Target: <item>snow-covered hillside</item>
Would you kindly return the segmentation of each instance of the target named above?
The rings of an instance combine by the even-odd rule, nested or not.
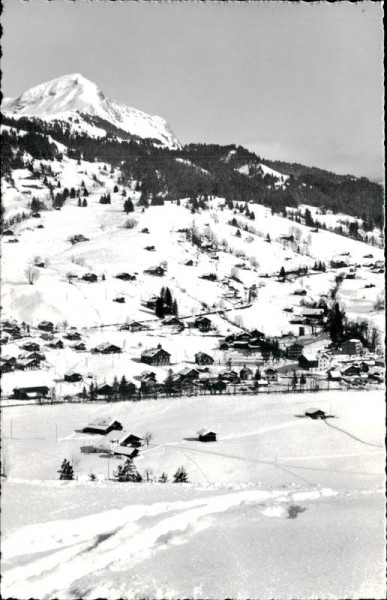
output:
[[[2,429],[8,455],[9,476],[2,490],[3,562],[2,592],[6,597],[59,599],[136,598],[382,598],[384,591],[384,401],[381,393],[319,394],[318,405],[336,416],[327,423],[299,417],[312,401],[305,395],[222,398],[170,399],[137,403],[6,408]],[[117,418],[136,435],[152,429],[155,437],[152,444],[141,452],[136,467],[158,477],[163,470],[171,477],[177,466],[184,465],[189,475],[189,483],[121,483],[108,481],[120,460],[96,454],[79,454],[79,446],[95,442],[95,437],[75,431],[89,419],[102,414]],[[78,481],[55,481],[59,465],[64,457],[73,457]],[[191,437],[203,423],[215,428],[219,439],[215,444],[202,444]],[[87,481],[90,473],[97,475],[97,481]]]
[[[58,120],[81,119],[82,114],[95,116],[107,121],[119,129],[142,138],[150,138],[158,140],[166,147],[179,147],[180,143],[165,120],[158,116],[152,116],[130,107],[115,102],[104,95],[95,84],[79,74],[72,74],[57,78],[34,87],[30,89],[14,100],[8,98],[3,107],[4,113],[15,117],[20,116],[38,117],[47,120]]]

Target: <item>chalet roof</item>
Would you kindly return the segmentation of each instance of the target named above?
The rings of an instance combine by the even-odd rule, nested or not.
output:
[[[116,423],[116,419],[100,418],[96,418],[86,426],[88,428],[99,429],[102,431],[108,429],[115,421]]]
[[[21,358],[17,359],[17,365],[23,366],[25,367],[29,365],[29,364],[33,364],[39,359],[35,358]]]
[[[319,316],[323,315],[324,311],[322,308],[306,308],[302,311],[302,315],[307,316]]]
[[[211,320],[206,316],[200,316],[195,319],[195,323],[202,322],[211,322]]]
[[[201,351],[200,351],[195,354],[195,357],[204,357],[204,356],[212,358],[209,354]]]
[[[193,372],[199,374],[199,371],[195,368],[189,367],[185,367],[177,373],[181,376],[187,375]]]
[[[347,339],[344,343],[343,341],[343,346],[346,343],[350,342],[351,343],[358,343],[362,344],[361,340],[357,338],[352,338],[348,340]]]
[[[330,371],[329,370],[330,376],[331,378],[336,379],[334,378],[340,379],[341,377],[341,372],[338,370],[334,369]]]
[[[143,356],[151,358],[155,356],[161,351],[162,351],[171,356],[170,353],[165,350],[161,347],[156,347],[158,348],[149,349],[144,351],[141,356]]]
[[[116,348],[120,348],[114,344],[107,342],[106,343],[102,343],[98,345],[93,349],[95,350],[102,351],[108,349],[112,347]]]
[[[151,377],[156,377],[156,373],[152,372],[153,371],[145,370],[147,371],[143,371],[140,375],[141,376],[139,377],[143,379]]]
[[[305,414],[311,414],[320,413],[325,414],[325,412],[320,409],[316,408],[310,408],[306,410],[305,409]]]
[[[316,361],[318,360],[316,355],[311,352],[303,352],[300,358],[302,357],[309,361]]]
[[[212,434],[216,435],[216,432],[213,431],[206,428],[204,428],[197,431],[197,433],[198,435],[203,436],[210,434]]]
[[[122,436],[123,437],[119,439],[118,444],[119,445],[123,443],[129,439],[130,438],[141,441],[143,438],[134,434],[130,433],[126,433]]]

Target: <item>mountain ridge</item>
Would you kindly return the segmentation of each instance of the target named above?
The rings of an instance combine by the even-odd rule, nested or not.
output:
[[[46,120],[65,120],[77,115],[79,119],[82,115],[95,116],[109,122],[117,128],[127,133],[146,139],[155,139],[166,147],[175,148],[182,146],[166,121],[158,115],[149,115],[137,109],[116,102],[107,97],[96,84],[77,73],[61,76],[33,87],[14,99],[7,98],[2,111],[15,117],[36,117]],[[98,138],[98,132],[95,133]]]

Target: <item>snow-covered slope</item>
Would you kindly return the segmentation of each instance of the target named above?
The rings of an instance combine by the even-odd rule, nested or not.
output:
[[[269,175],[277,180],[276,186],[283,186],[285,182],[289,179],[289,176],[281,173],[272,169],[261,163],[258,164],[254,163],[244,165],[237,169],[237,171],[244,175],[249,176],[256,174],[261,174],[262,176]]]
[[[153,138],[159,140],[164,146],[175,147],[181,145],[165,120],[158,116],[152,116],[133,108],[119,104],[107,98],[95,84],[79,74],[72,74],[60,77],[44,83],[30,89],[14,100],[10,99],[3,105],[4,112],[10,113],[14,116],[29,116],[47,119],[65,119],[75,113],[79,113],[99,117],[126,132],[144,138]]]

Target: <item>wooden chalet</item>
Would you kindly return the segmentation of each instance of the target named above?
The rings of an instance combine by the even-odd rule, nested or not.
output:
[[[162,348],[161,343],[155,348],[144,351],[141,355],[141,362],[151,365],[156,366],[164,366],[170,364],[170,358],[171,354]]]
[[[15,368],[18,370],[32,370],[39,369],[41,365],[41,364],[40,360],[34,359],[23,358],[19,358],[16,363]]]
[[[122,352],[121,348],[113,344],[107,342],[99,345],[95,347],[92,351],[93,353],[106,354],[113,354],[120,353]]]
[[[180,378],[193,380],[198,378],[200,373],[196,368],[185,367],[177,374]]]
[[[116,275],[115,277],[123,281],[131,281],[136,279],[136,276],[125,272],[124,272]]]
[[[303,352],[304,348],[303,344],[301,344],[297,342],[295,342],[286,348],[286,357],[292,360],[296,360],[300,357]]]
[[[82,342],[79,343],[74,345],[73,348],[78,351],[82,351],[86,350],[86,347],[84,343]],[[62,346],[63,348],[63,343]]]
[[[252,380],[254,378],[254,374],[252,370],[253,369],[251,369],[245,365],[244,365],[242,369],[240,370],[239,375],[239,379],[242,381]]]
[[[119,328],[121,329],[119,330],[124,330],[132,332],[136,332],[146,330],[147,326],[137,321],[132,321],[131,323],[127,323]]]
[[[215,442],[217,439],[217,434],[214,432],[210,430],[206,429],[202,429],[197,432],[199,441],[204,442]]]
[[[81,335],[79,332],[75,331],[76,332],[71,332],[67,333],[64,337],[69,340],[72,341],[77,341],[81,339]]]
[[[203,352],[199,352],[195,354],[195,363],[199,365],[210,365],[214,363],[214,358],[209,355]]]
[[[41,353],[37,352],[30,352],[32,353],[28,353],[24,354],[20,357],[19,358],[32,360],[35,359],[42,362],[43,361],[46,359],[45,355]]]
[[[96,274],[92,273],[86,273],[86,274],[82,276],[82,280],[85,281],[93,283],[98,281],[98,277]]]
[[[45,386],[33,386],[29,387],[18,387],[13,389],[13,394],[12,398],[22,400],[29,400],[42,398],[46,398],[49,392],[49,387]]]
[[[112,419],[101,418],[97,418],[82,429],[82,433],[89,433],[96,434],[105,435],[109,433],[114,430],[121,431],[123,428],[122,424],[116,420]]]
[[[250,339],[260,339],[265,337],[265,334],[260,331],[256,329],[255,329],[250,332]]]
[[[239,382],[239,376],[237,372],[232,370],[225,370],[219,374],[219,379],[224,381],[226,382],[235,383]]]
[[[266,369],[265,370],[265,379],[270,382],[274,382],[278,381],[278,371],[275,369],[271,367],[270,367]]]
[[[361,340],[354,338],[353,339],[347,340],[342,344],[342,352],[343,354],[352,355],[358,355],[362,353],[363,351],[363,345],[361,341]]]
[[[104,384],[97,389],[96,394],[100,396],[112,396],[114,392],[114,391],[113,387],[108,384]]]
[[[182,321],[176,316],[171,316],[166,318],[162,321],[163,326],[164,325],[169,326],[176,326],[182,328],[184,328],[184,325]]]
[[[314,408],[310,408],[305,411],[305,416],[307,416],[314,420],[321,419],[325,419],[327,416],[325,412],[319,409]]]
[[[119,446],[128,447],[128,446],[137,448],[138,447],[142,446],[144,442],[143,438],[140,437],[130,433],[131,434],[126,434],[119,440],[118,444]]]
[[[166,271],[167,270],[160,266],[155,266],[157,267],[151,267],[143,271],[144,274],[148,274],[154,276],[156,276],[163,277]]]
[[[194,322],[194,326],[200,330],[202,332],[206,332],[210,331],[212,327],[212,323],[210,319],[204,316],[205,317],[198,317]]]
[[[62,340],[57,340],[57,341],[47,344],[48,347],[55,349],[62,349],[64,348],[64,344]]]
[[[317,369],[318,367],[318,359],[315,355],[308,353],[305,352],[299,356],[298,361],[300,368],[307,370]]]
[[[54,330],[54,326],[52,322],[47,321],[43,321],[38,324],[38,329],[45,331],[51,332]]]
[[[64,381],[72,383],[82,381],[83,378],[81,374],[76,372],[69,372],[71,373],[66,373],[64,376]]]
[[[345,377],[359,377],[361,373],[361,368],[359,365],[355,365],[353,364],[342,370],[342,375]]]
[[[15,369],[15,365],[7,361],[5,361],[1,360],[0,365],[0,371],[2,374],[5,373],[13,372]]]
[[[29,352],[36,352],[40,350],[40,345],[34,342],[28,342],[22,346],[23,349]]]
[[[328,371],[328,380],[333,381],[340,381],[342,377],[341,374],[341,372],[337,369],[333,368]]]

